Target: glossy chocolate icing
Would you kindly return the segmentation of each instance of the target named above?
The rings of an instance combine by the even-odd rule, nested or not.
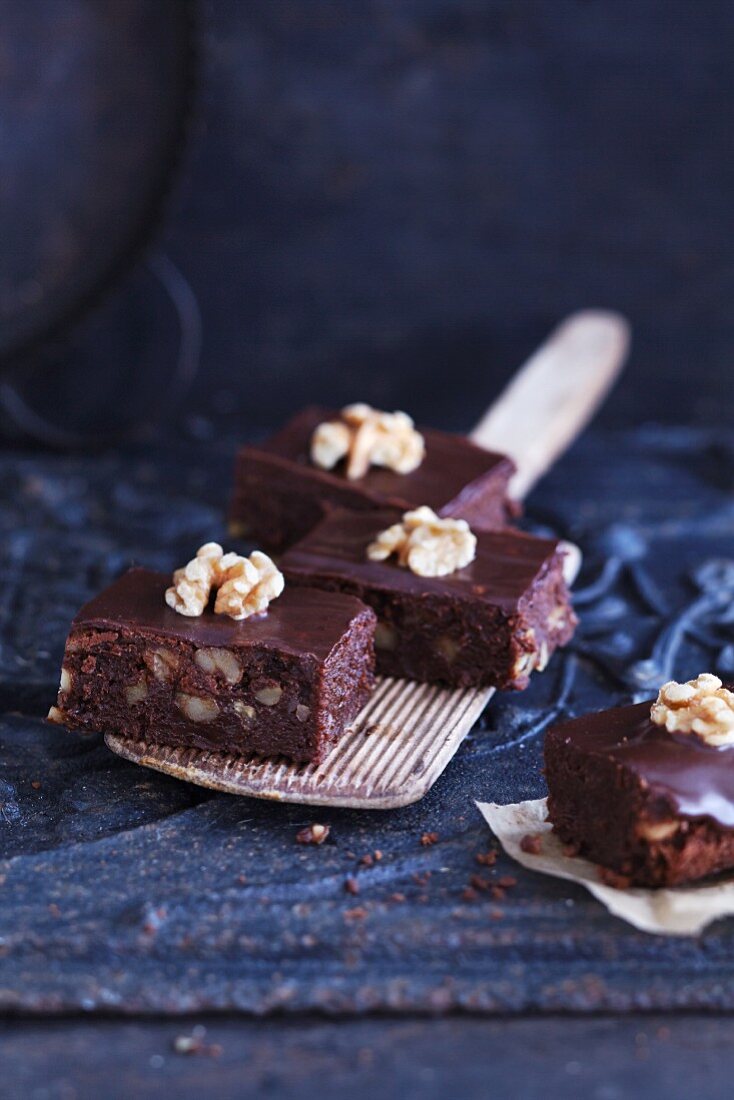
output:
[[[727,828],[734,828],[734,746],[717,748],[710,746],[694,735],[670,734],[649,719],[652,701],[586,715],[554,727],[548,736],[565,742],[582,752],[609,759],[633,773],[651,789],[669,798],[680,815],[691,818],[707,817]]]
[[[382,562],[373,562],[366,559],[366,548],[378,533],[401,519],[402,512],[395,510],[378,510],[367,512],[336,510],[325,518],[313,531],[283,555],[280,562],[282,570],[302,578],[314,575],[362,583],[372,589],[379,588],[419,596],[427,592],[492,605],[511,615],[556,553],[557,543],[510,530],[477,532],[477,548],[475,560],[463,569],[444,577],[422,577],[399,565],[394,557]]]
[[[74,627],[94,627],[111,630],[125,630],[178,639],[199,646],[242,647],[257,646],[297,655],[310,654],[320,660],[325,659],[357,616],[365,612],[365,606],[356,598],[341,594],[286,586],[282,595],[272,602],[266,614],[240,621],[207,610],[199,617],[184,617],[166,606],[164,595],[171,582],[170,575],[134,567],[84,606],[74,619]]]
[[[471,496],[475,482],[491,473],[505,473],[509,477],[515,466],[508,457],[484,450],[463,437],[420,427],[426,443],[426,455],[420,466],[410,474],[401,474],[379,467],[371,467],[364,477],[354,481],[347,481],[343,462],[330,471],[322,470],[311,462],[310,444],[313,431],[321,422],[338,418],[338,411],[317,407],[308,407],[294,417],[260,449],[304,468],[317,479],[345,484],[379,504],[416,506],[426,504],[438,511],[451,502],[454,513],[464,494]]]

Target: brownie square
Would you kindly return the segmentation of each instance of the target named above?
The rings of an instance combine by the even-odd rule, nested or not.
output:
[[[569,640],[576,623],[563,574],[563,557],[556,542],[513,531],[478,531],[475,561],[445,577],[420,577],[391,559],[381,562],[367,560],[366,548],[379,532],[400,521],[402,513],[390,510],[365,513],[337,511],[327,516],[315,529],[281,558],[280,566],[290,585],[306,585],[354,595],[372,607],[379,618],[375,638],[378,672],[384,675],[445,684],[453,687],[486,686],[521,689],[527,685],[532,669],[542,669],[555,648]]]
[[[425,458],[415,472],[404,474],[373,466],[363,478],[350,482],[341,464],[331,471],[318,468],[310,459],[310,441],[316,426],[339,415],[335,411],[311,406],[295,416],[281,431],[259,447],[245,446],[238,453],[230,521],[233,535],[250,537],[259,545],[278,553],[308,533],[332,506],[361,511],[394,506],[403,511],[426,504],[442,516],[459,516],[476,526],[490,528],[504,526],[514,507],[507,499],[507,484],[516,467],[508,457],[484,450],[462,436],[421,428],[426,444]]]
[[[612,874],[610,881],[645,886],[669,886],[694,880],[734,866],[734,747],[711,747],[694,735],[672,734],[650,721],[651,701],[586,715],[550,728],[545,739],[545,771],[548,787],[548,817],[561,840]]]
[[[167,606],[164,597],[170,576],[134,568],[85,606],[75,618],[66,644],[57,708],[49,716],[75,729],[109,732],[137,741],[239,754],[281,755],[300,762],[319,761],[359,712],[373,689],[375,615],[352,596],[288,587],[264,615],[237,621],[209,610],[195,618],[182,617]]]

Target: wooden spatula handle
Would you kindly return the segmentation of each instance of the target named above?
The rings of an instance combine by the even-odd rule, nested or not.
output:
[[[612,312],[588,310],[571,315],[554,330],[548,339],[519,370],[470,435],[474,442],[488,449],[510,455],[519,468],[509,488],[512,496],[520,500],[586,426],[622,368],[629,346],[629,325],[622,316]]]

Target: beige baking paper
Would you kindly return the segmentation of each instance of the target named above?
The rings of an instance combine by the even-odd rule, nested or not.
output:
[[[475,803],[506,852],[526,868],[581,884],[613,914],[640,930],[653,934],[694,935],[700,932],[713,920],[734,913],[734,880],[721,881],[706,885],[653,890],[639,888],[617,889],[600,883],[595,865],[583,859],[564,855],[560,841],[556,838],[546,817],[546,798],[515,804]],[[540,834],[542,850],[536,856],[521,849],[521,841],[524,836]]]

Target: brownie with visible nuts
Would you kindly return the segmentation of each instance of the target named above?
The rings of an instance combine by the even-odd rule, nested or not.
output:
[[[274,552],[280,552],[308,533],[330,508],[338,507],[361,511],[395,506],[403,511],[426,504],[443,516],[458,516],[477,526],[491,528],[503,526],[516,507],[507,500],[507,485],[516,467],[508,457],[484,450],[462,436],[421,428],[427,452],[418,469],[403,475],[382,467],[372,467],[362,479],[348,480],[342,462],[332,471],[315,466],[310,457],[310,440],[317,425],[338,415],[332,410],[311,406],[294,417],[281,431],[260,446],[244,446],[238,454],[235,473],[235,487],[230,512],[232,534],[249,537]]]
[[[366,550],[378,533],[402,519],[398,511],[378,511],[367,513],[336,511],[325,518],[312,532],[283,556],[279,565],[291,586],[298,584],[355,595],[373,608],[378,618],[375,640],[378,672],[384,675],[445,684],[453,687],[482,686],[520,689],[526,687],[532,669],[542,669],[557,646],[569,641],[576,623],[563,573],[563,554],[556,542],[513,531],[477,531],[476,557],[470,564],[442,578],[418,576],[392,559],[377,562],[366,559]]]
[[[713,748],[691,734],[671,734],[650,720],[651,701],[586,715],[552,727],[545,738],[545,771],[548,787],[548,817],[561,841],[611,873],[610,882],[646,886],[669,886],[692,881],[734,866],[734,746]]]
[[[58,700],[48,717],[72,728],[113,733],[130,740],[238,754],[280,755],[299,762],[319,761],[364,706],[373,687],[375,615],[355,597],[288,587],[265,614],[240,621],[207,610],[199,617],[183,617],[164,603],[169,576],[142,569],[132,569],[88,604],[76,615],[66,645]]]

